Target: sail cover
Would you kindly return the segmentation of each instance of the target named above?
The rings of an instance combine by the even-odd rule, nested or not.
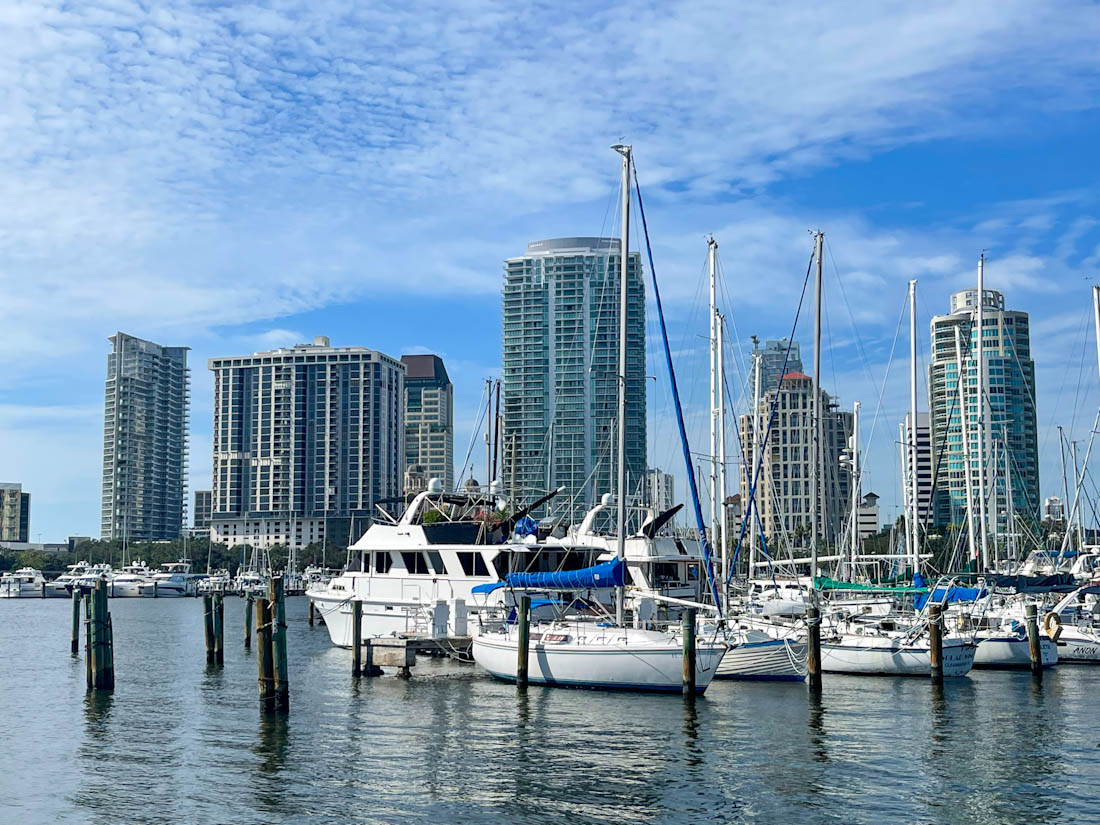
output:
[[[512,573],[507,575],[506,582],[509,586],[516,588],[543,589],[576,589],[609,588],[623,586],[625,579],[625,563],[617,558],[595,566],[575,570],[533,573]]]

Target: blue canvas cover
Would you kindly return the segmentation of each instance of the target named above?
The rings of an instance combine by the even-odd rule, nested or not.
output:
[[[917,610],[921,610],[930,598],[936,603],[969,602],[977,600],[985,595],[985,590],[981,588],[953,587],[946,589],[946,599],[945,595],[945,588],[936,588],[933,593],[919,593],[914,596],[914,605]]]
[[[623,586],[625,579],[625,563],[617,558],[592,567],[569,571],[533,573],[511,573],[506,578],[506,583],[510,586],[516,588],[543,589],[577,589],[610,588]]]

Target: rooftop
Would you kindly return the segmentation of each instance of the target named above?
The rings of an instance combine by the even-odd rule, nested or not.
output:
[[[414,354],[401,356],[401,360],[406,366],[408,379],[430,379],[450,383],[448,374],[441,358],[433,354]]]

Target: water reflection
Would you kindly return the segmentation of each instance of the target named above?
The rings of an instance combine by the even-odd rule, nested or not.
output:
[[[807,722],[808,726],[812,757],[815,761],[825,763],[829,760],[826,742],[825,719],[825,707],[823,695],[809,690],[808,695],[809,710]]]

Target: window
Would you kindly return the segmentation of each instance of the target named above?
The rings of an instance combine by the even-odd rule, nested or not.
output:
[[[429,573],[426,561],[423,554],[418,552],[401,552],[401,556],[403,560],[406,570],[411,574],[416,574],[425,575]]]
[[[376,573],[388,573],[392,565],[392,559],[389,552],[379,552],[374,554],[375,558],[374,563],[374,569]]]

